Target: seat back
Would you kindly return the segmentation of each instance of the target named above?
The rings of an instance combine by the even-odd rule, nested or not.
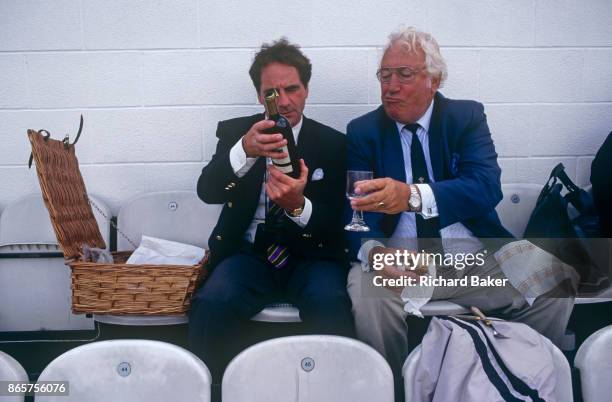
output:
[[[9,355],[1,351],[0,352],[0,381],[23,382],[28,382],[28,376],[25,370],[18,361]],[[25,400],[24,396],[4,396],[0,399],[4,402],[21,402]]]
[[[77,315],[71,313],[71,279],[70,270],[65,264],[46,208],[41,194],[29,194],[9,204],[0,217],[0,258],[0,284],[4,285],[0,293],[0,331],[84,330],[94,330],[93,320],[81,314]],[[109,247],[110,221],[106,218],[111,216],[110,210],[94,196],[89,196],[97,207],[92,208],[103,239]]]
[[[556,382],[554,391],[556,397],[555,402],[573,402],[571,371],[568,361],[560,350],[551,342],[546,342],[546,344],[552,352],[553,362],[555,368],[556,378]],[[418,402],[411,399],[413,388],[414,390],[418,363],[421,357],[421,344],[410,353],[403,366],[402,373],[404,380],[405,398],[405,402]]]
[[[0,217],[0,246],[23,246],[32,245],[28,247],[21,247],[21,252],[36,252],[43,251],[36,245],[52,245],[53,251],[57,251],[57,239],[51,223],[50,217],[40,193],[35,193],[24,196],[8,205]],[[109,245],[110,223],[106,217],[111,218],[111,212],[106,205],[94,196],[90,196],[91,200],[100,208],[101,212],[96,208],[92,208],[94,215],[103,238],[107,246]]]
[[[584,402],[592,402],[610,400],[612,393],[612,383],[610,380],[610,373],[612,373],[612,325],[599,330],[588,337],[584,343],[579,348],[575,358],[574,364],[580,371],[582,394]]]
[[[36,397],[36,401],[77,402],[85,401],[94,402],[145,402],[189,401],[198,402],[210,402],[211,379],[210,372],[203,362],[190,352],[178,346],[163,342],[147,340],[111,340],[92,343],[77,347],[59,356],[46,367],[39,377],[38,381],[67,381],[69,385],[69,395]]]
[[[193,245],[208,249],[208,239],[218,219],[221,209],[221,205],[209,205],[200,200],[195,192],[187,191],[168,191],[143,194],[135,197],[125,203],[120,209],[118,216],[118,226],[121,231],[138,246],[142,235],[150,236]],[[117,250],[132,250],[135,248],[120,232],[117,236]]]
[[[522,238],[526,227],[539,195],[542,189],[540,185],[524,183],[519,183],[515,184],[502,184],[503,200],[497,205],[496,210],[503,226],[517,238]]]
[[[222,385],[223,402],[283,402],[290,401],[311,402],[325,401],[344,402],[392,402],[394,397],[393,378],[390,367],[380,354],[364,343],[348,338],[324,335],[310,335],[279,338],[257,344],[243,351],[230,362],[223,376]]]

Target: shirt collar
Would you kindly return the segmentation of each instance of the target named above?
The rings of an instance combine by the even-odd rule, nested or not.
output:
[[[303,125],[303,115],[302,115],[298,123],[293,127],[292,126],[293,137],[294,135],[295,144],[297,145],[299,133],[300,133],[302,125]]]
[[[425,112],[415,123],[419,124],[425,131],[426,132],[428,132],[431,119],[431,118],[433,111],[434,100],[432,98],[432,100],[429,106]],[[399,132],[401,133],[403,129],[406,124],[402,123],[395,121],[397,122],[395,122]]]

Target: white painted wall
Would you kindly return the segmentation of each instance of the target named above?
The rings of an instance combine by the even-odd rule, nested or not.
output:
[[[476,99],[484,103],[503,170],[503,182],[544,183],[551,167],[561,160],[580,185],[587,185],[592,157],[612,126],[612,0],[376,0],[311,0],[291,1],[267,0],[0,0],[0,209],[25,194],[40,191],[35,172],[25,167],[30,152],[25,130],[45,128],[58,138],[77,131],[79,114],[84,114],[85,128],[77,150],[87,188],[108,203],[115,215],[122,202],[139,192],[194,189],[199,172],[214,151],[216,121],[260,111],[247,71],[254,51],[264,42],[284,36],[301,45],[314,64],[307,115],[343,131],[349,120],[378,106],[379,90],[374,71],[387,35],[401,24],[412,25],[432,33],[438,40],[449,65],[449,80],[442,91],[447,97]]]

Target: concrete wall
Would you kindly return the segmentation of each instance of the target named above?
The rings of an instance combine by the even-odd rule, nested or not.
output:
[[[374,73],[387,35],[401,24],[412,25],[432,33],[438,39],[449,66],[449,78],[443,92],[447,97],[475,99],[484,103],[502,167],[504,182],[544,183],[551,167],[562,160],[572,178],[582,185],[587,185],[592,158],[612,126],[612,1],[608,0],[428,0],[306,0],[298,1],[194,0],[0,0],[0,209],[25,194],[40,191],[35,172],[25,167],[30,152],[25,130],[45,128],[58,138],[77,131],[79,114],[84,114],[85,128],[77,150],[87,188],[107,203],[115,214],[123,201],[140,192],[194,188],[199,172],[214,151],[216,121],[260,111],[247,71],[256,47],[284,35],[301,45],[314,64],[307,115],[343,131],[349,120],[379,105],[379,88]]]

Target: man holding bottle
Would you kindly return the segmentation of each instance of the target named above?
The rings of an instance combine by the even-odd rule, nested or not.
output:
[[[307,332],[350,336],[353,332],[351,306],[346,290],[347,268],[342,216],[345,182],[345,135],[303,115],[311,72],[311,63],[295,45],[282,39],[270,45],[264,44],[255,57],[249,72],[261,104],[267,104],[266,113],[218,122],[217,134],[218,142],[215,155],[202,172],[197,185],[198,196],[206,203],[224,204],[219,220],[209,239],[212,273],[195,295],[190,312],[189,339],[191,349],[203,359],[211,370],[215,382],[220,381],[224,366],[245,344],[242,329],[245,323],[268,304],[281,301],[289,301],[298,307]],[[294,138],[282,137],[278,114],[282,115],[292,128],[284,133]],[[270,162],[294,168],[285,174]],[[288,140],[297,146],[287,148]]]

